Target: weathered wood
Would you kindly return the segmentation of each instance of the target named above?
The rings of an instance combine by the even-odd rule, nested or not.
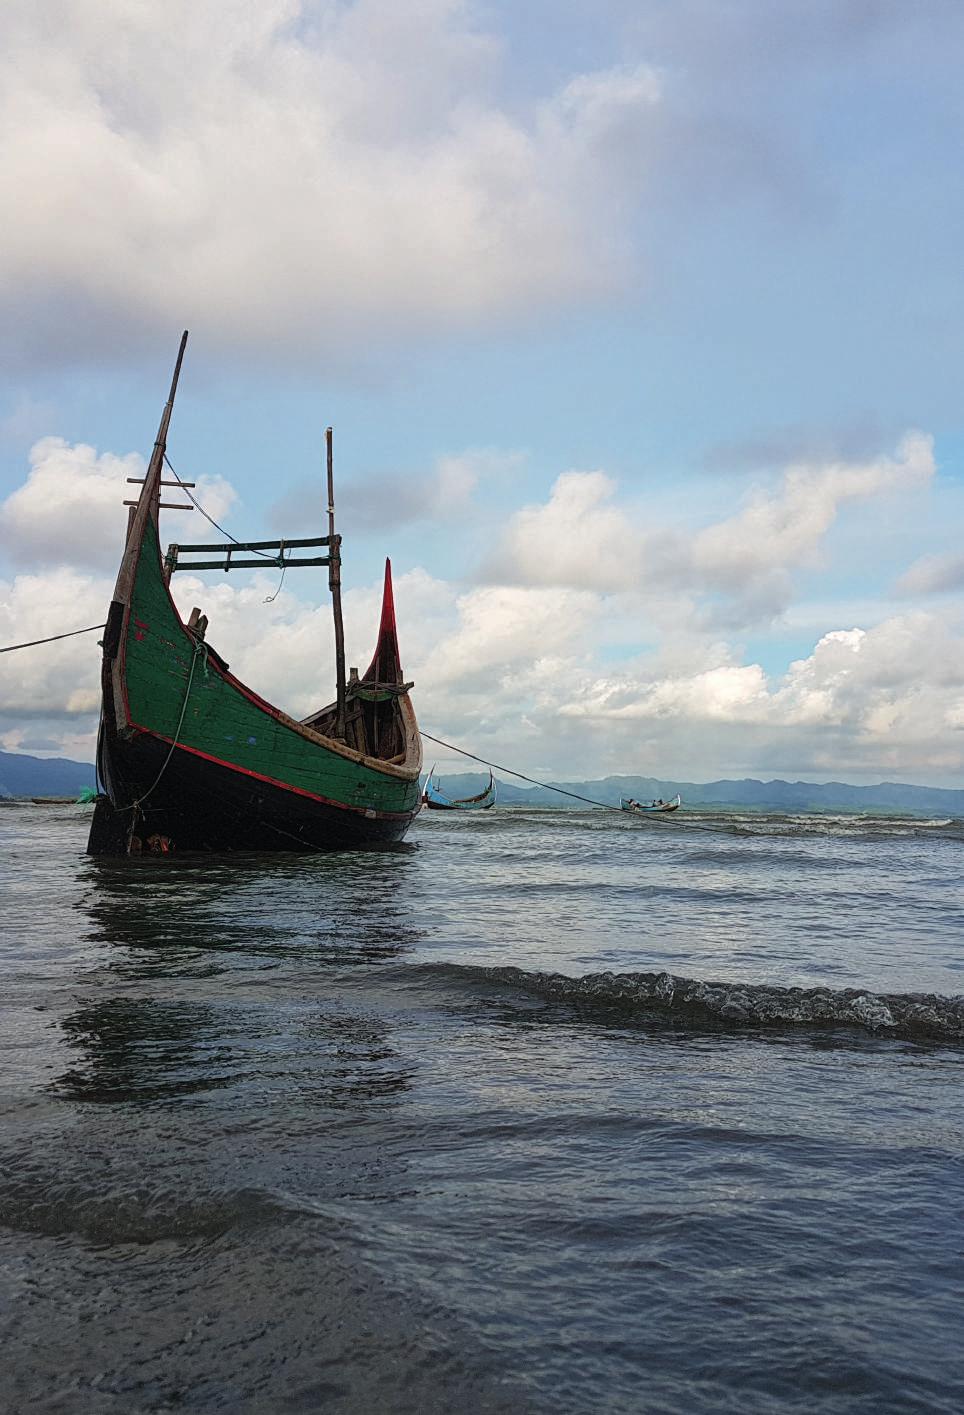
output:
[[[340,582],[340,538],[335,535],[333,467],[333,430],[329,426],[326,430],[326,446],[329,541],[333,549],[329,562],[329,586],[332,598],[335,638],[336,680],[336,714],[334,732],[336,737],[345,738],[345,654]]]
[[[181,511],[192,511],[196,508],[191,504],[178,504],[158,502],[159,509],[167,509]],[[124,500],[123,505],[130,507],[135,507],[139,504],[137,500]]]
[[[148,519],[157,520],[156,504],[166,448],[166,440],[188,336],[187,329],[182,334],[168,398],[163,410],[140,498],[135,506],[130,509],[126,544],[114,589],[113,599],[125,604],[129,603],[146,523]],[[123,714],[123,679],[118,667],[113,683],[114,708]]]
[[[192,481],[186,481],[162,479],[157,484],[161,486],[178,486],[187,489],[196,487],[196,483]],[[143,484],[147,478],[127,477],[126,482],[132,484]]]
[[[217,569],[225,571],[243,568],[285,568],[293,566],[325,566],[330,564],[330,557],[298,558],[270,558],[261,557],[250,559],[236,559],[213,561],[186,562],[184,563],[174,562],[171,568],[172,572]]]
[[[330,537],[316,537],[318,538],[296,539],[283,538],[267,541],[258,541],[246,542],[232,541],[229,546],[225,542],[198,544],[189,544],[177,543],[170,546],[169,551],[174,550],[179,554],[183,552],[198,552],[229,551],[233,554],[236,550],[265,550],[274,549],[279,550],[290,547],[303,548],[326,546],[330,544]]]

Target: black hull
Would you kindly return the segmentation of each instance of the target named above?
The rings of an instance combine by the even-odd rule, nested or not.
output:
[[[145,735],[126,742],[105,740],[101,757],[102,773],[116,801],[133,801],[146,797],[137,811],[116,809],[106,796],[97,800],[86,853],[104,855],[177,851],[286,851],[305,852],[376,847],[401,840],[416,813],[372,816],[319,801],[176,748],[165,765],[170,745]]]

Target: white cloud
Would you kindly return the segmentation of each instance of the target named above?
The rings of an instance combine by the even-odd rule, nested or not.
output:
[[[99,653],[96,632],[36,648],[0,655],[0,719],[58,717],[62,719],[97,711]],[[63,566],[36,574],[21,574],[11,581],[0,580],[0,646],[37,640],[103,622],[113,583]]]
[[[644,659],[586,685],[562,705],[561,712],[610,733],[616,759],[643,729],[648,750],[673,763],[677,775],[693,774],[685,765],[686,754],[726,751],[733,771],[744,765],[758,773],[768,761],[776,770],[834,774],[963,775],[964,766],[964,635],[961,623],[949,617],[920,613],[889,619],[871,629],[832,630],[821,637],[810,656],[792,663],[783,677],[771,682],[758,664],[723,663],[698,671],[668,672]]]
[[[65,564],[106,570],[117,567],[123,545],[124,526],[123,502],[137,497],[140,488],[127,478],[144,478],[145,463],[139,454],[100,454],[86,444],[71,445],[59,437],[44,437],[30,451],[31,470],[26,481],[0,504],[0,549],[13,564],[31,566]],[[215,520],[225,516],[237,498],[233,488],[221,477],[200,477],[195,494]],[[170,512],[165,524],[175,540],[181,536],[195,512],[180,514]],[[170,488],[180,503],[187,504],[186,493]]]
[[[759,721],[765,713],[767,689],[765,676],[758,665],[724,664],[688,675],[682,674],[645,681],[628,677],[605,680],[593,684],[591,693],[581,701],[569,701],[561,709],[567,716],[604,717],[614,721],[630,722],[645,719],[664,719],[683,720],[690,724],[711,720],[750,722]]]
[[[213,343],[335,358],[348,343],[356,350],[378,330],[483,322],[612,290],[625,275],[627,214],[639,198],[641,178],[633,138],[659,100],[658,82],[645,66],[576,76],[552,96],[512,106],[498,99],[499,41],[481,28],[466,0],[263,0],[256,7],[238,0],[173,0],[161,7],[110,0],[77,0],[58,7],[56,22],[31,0],[9,0],[0,19],[0,172],[6,218],[0,269],[0,306],[11,334],[7,349],[67,358],[169,333],[177,311],[187,311]]]
[[[844,504],[926,484],[934,475],[933,438],[914,430],[904,436],[893,457],[884,456],[861,462],[802,463],[788,468],[776,493],[765,488],[752,493],[738,515],[706,528],[693,539],[690,559],[695,573],[706,586],[738,597],[750,612],[750,616],[780,613],[791,599],[791,572],[816,562],[822,541]]]
[[[559,557],[544,567],[549,583],[481,584],[466,590],[415,568],[395,574],[404,667],[416,682],[416,705],[425,730],[526,771],[537,763],[557,778],[640,772],[687,778],[758,773],[964,779],[964,625],[951,604],[934,613],[889,614],[867,627],[831,627],[780,676],[767,673],[724,636],[708,633],[701,623],[700,584],[685,592],[645,582],[632,515],[613,504],[614,484],[601,473],[563,475],[545,506],[524,508],[508,529],[506,544],[534,577],[550,548]],[[37,446],[27,482],[5,504],[0,519],[16,513],[18,534],[65,562],[0,583],[0,644],[38,638],[102,620],[114,571],[95,573],[83,537],[70,532],[85,505],[117,527],[117,489],[131,461],[46,439]],[[197,603],[210,618],[209,638],[243,680],[299,717],[332,698],[333,669],[330,605],[309,604],[267,572],[246,582],[179,575],[172,586],[182,613]],[[726,573],[745,551],[749,579],[767,571],[777,554],[796,562],[814,554],[837,506],[847,499],[923,483],[929,475],[930,445],[907,443],[895,458],[798,472],[721,526],[736,527]],[[9,749],[40,739],[57,742],[62,753],[90,755],[96,719],[99,655],[92,635],[0,658],[0,741]],[[373,646],[381,586],[349,587],[344,597],[348,661],[364,669]],[[50,521],[44,476],[61,477],[70,468],[77,492],[73,513]],[[746,530],[756,517],[777,544],[769,561],[758,554],[757,538]],[[592,556],[613,573],[609,585],[580,571]],[[453,483],[458,497],[471,493],[471,473],[461,462]],[[799,531],[781,521],[799,500],[807,502]],[[625,562],[636,564],[639,584],[626,588]],[[592,550],[571,569],[565,550]],[[685,545],[686,538],[676,526],[658,534]],[[566,574],[574,584],[550,583]]]
[[[736,628],[773,619],[791,603],[794,572],[817,563],[825,536],[845,503],[921,488],[934,474],[933,438],[918,432],[907,432],[893,455],[852,462],[834,460],[789,466],[777,486],[757,486],[737,514],[687,534],[680,526],[654,526],[642,507],[624,508],[615,503],[616,483],[602,472],[566,472],[556,480],[547,502],[522,508],[509,521],[497,554],[486,568],[486,575],[527,584],[590,587],[606,591],[673,589],[695,595],[711,596],[704,608],[705,622]]]
[[[591,472],[568,471],[558,477],[545,504],[524,506],[509,520],[498,552],[486,569],[487,577],[537,585],[550,585],[611,591],[636,588],[640,582],[645,561],[645,539],[622,509],[611,504],[617,488],[613,479],[599,470]]]

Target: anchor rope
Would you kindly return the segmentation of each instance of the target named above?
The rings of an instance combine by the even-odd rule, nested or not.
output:
[[[148,790],[140,797],[126,807],[118,808],[119,814],[129,810],[140,812],[140,808],[156,788],[164,774],[176,748],[185,717],[196,665],[199,657],[204,655],[206,668],[207,650],[203,642],[196,642],[194,648],[184,697],[176,730],[166,757],[156,778]]]
[[[419,729],[421,737],[469,759],[530,784],[605,810],[620,812],[622,808],[539,780],[501,764],[489,760]],[[120,809],[127,810],[137,808],[153,792],[164,773],[175,748],[185,715],[198,653],[207,647],[198,643],[195,648],[186,692],[176,733],[167,757],[156,780],[146,793],[130,806]],[[21,644],[0,648],[0,653],[43,644],[104,628],[102,624]],[[199,509],[214,526],[231,540],[236,539],[226,532],[198,505]],[[284,574],[278,588],[277,594],[283,584]],[[168,461],[171,472],[178,475]]]
[[[0,648],[0,654],[16,650],[44,644],[106,628],[105,623],[80,629],[74,630],[40,639],[12,645]]]
[[[490,761],[459,747],[447,742],[419,729],[422,737],[490,768],[518,778],[534,785],[606,810],[621,812],[621,808],[535,779],[512,769]]]

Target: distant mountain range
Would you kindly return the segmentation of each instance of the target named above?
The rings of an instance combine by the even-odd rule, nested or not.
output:
[[[94,765],[56,758],[43,759],[23,754],[13,754],[0,751],[0,798],[43,796],[76,796],[85,787],[94,787]]]
[[[749,779],[697,783],[638,776],[611,776],[598,780],[552,783],[598,803],[618,806],[621,795],[645,802],[661,797],[666,801],[679,793],[685,805],[797,811],[843,810],[850,811],[895,811],[931,815],[964,816],[964,791],[897,783],[857,786],[836,782],[820,784]],[[94,784],[94,765],[62,759],[43,759],[23,754],[0,753],[0,798],[40,796],[72,796]],[[543,787],[521,787],[500,779],[498,783],[499,802],[508,805],[578,807],[581,803]],[[476,794],[484,786],[488,776],[473,772],[441,777],[442,788],[449,796],[462,797]]]
[[[660,798],[667,800],[679,793],[687,806],[719,806],[786,811],[892,811],[941,816],[964,816],[964,791],[896,783],[857,786],[836,782],[820,784],[774,780],[766,782],[754,779],[728,780],[700,783],[635,776],[610,776],[600,780],[552,783],[569,791],[607,805],[618,806],[621,797],[633,798],[644,803]],[[581,803],[543,787],[521,787],[498,779],[498,800],[503,804],[538,806],[578,807]],[[463,797],[473,795],[483,788],[488,776],[472,772],[441,778],[442,789],[450,796]]]

